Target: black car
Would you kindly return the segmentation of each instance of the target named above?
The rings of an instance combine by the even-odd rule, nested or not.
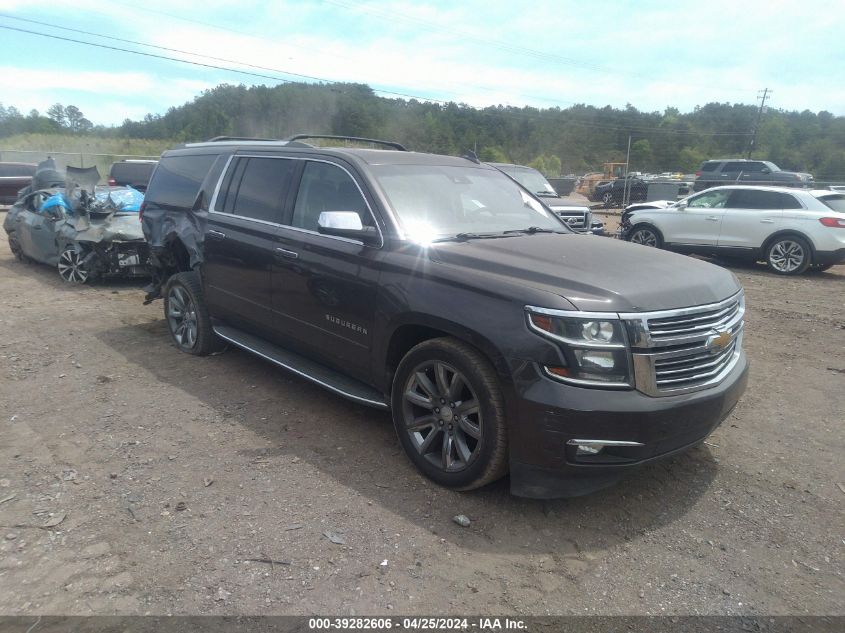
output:
[[[108,180],[109,186],[129,186],[142,192],[146,190],[153,171],[158,162],[157,160],[142,160],[125,160],[113,163],[110,169]]]
[[[386,149],[309,146],[299,136],[283,141],[220,140],[181,146],[164,153],[147,190],[142,222],[155,274],[147,299],[164,298],[164,314],[173,343],[186,354],[205,355],[234,344],[352,401],[390,412],[401,444],[411,461],[431,479],[454,490],[474,489],[509,473],[512,493],[539,498],[581,495],[613,483],[631,468],[700,443],[729,414],[746,387],[748,366],[742,345],[744,306],[743,291],[733,273],[702,261],[654,249],[573,232],[531,194],[500,171],[477,160],[405,151],[399,143],[381,142]]]
[[[603,202],[605,207],[618,206],[622,204],[626,200],[630,203],[645,201],[647,197],[648,187],[648,183],[637,177],[630,176],[626,178],[621,178],[597,184],[592,195],[592,200]]]
[[[693,189],[696,192],[715,186],[736,184],[745,185],[763,185],[813,188],[814,184],[813,175],[806,173],[792,172],[783,170],[773,163],[768,161],[741,159],[721,159],[705,161],[696,173]]]

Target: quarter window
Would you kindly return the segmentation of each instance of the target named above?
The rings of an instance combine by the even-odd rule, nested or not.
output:
[[[189,208],[193,205],[204,179],[212,165],[217,158],[217,154],[207,154],[205,155],[179,156],[165,157],[160,161],[152,187],[147,190],[146,197],[147,202],[172,207]]]

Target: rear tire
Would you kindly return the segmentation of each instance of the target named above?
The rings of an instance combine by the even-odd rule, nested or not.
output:
[[[225,342],[214,334],[209,313],[204,301],[200,279],[196,271],[177,273],[169,279],[164,290],[164,311],[171,339],[179,350],[194,355],[202,356],[221,351],[225,348]]]
[[[603,194],[601,199],[603,203],[605,208],[609,208],[613,206],[614,201],[612,193],[608,192]]]
[[[781,275],[796,275],[804,273],[811,264],[812,253],[808,242],[802,237],[790,235],[786,235],[774,239],[766,248],[765,260],[770,270]]]
[[[28,258],[24,255],[20,245],[14,233],[10,233],[8,236],[8,241],[10,249],[12,253],[18,261],[22,262],[26,262]]]
[[[409,458],[423,474],[444,487],[456,490],[469,490],[481,487],[504,476],[508,469],[508,443],[504,399],[497,374],[488,360],[476,349],[454,338],[436,338],[421,343],[410,350],[401,361],[394,377],[391,400],[394,425],[401,444]]]

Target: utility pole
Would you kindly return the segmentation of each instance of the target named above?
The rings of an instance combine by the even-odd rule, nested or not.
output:
[[[760,105],[752,132],[752,136],[748,147],[746,159],[750,159],[753,150],[755,146],[757,131],[758,130],[762,115],[765,110],[765,103],[771,92],[767,87],[762,91],[758,91],[758,98],[760,101]]]

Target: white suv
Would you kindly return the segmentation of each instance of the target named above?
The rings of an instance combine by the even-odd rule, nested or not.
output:
[[[709,189],[676,202],[660,201],[637,204],[627,207],[620,221],[621,237],[631,242],[682,252],[747,258],[755,261],[764,260],[774,272],[786,275],[800,274],[808,269],[825,270],[834,265],[845,263],[845,193],[825,190],[799,190],[781,187],[726,186]]]

